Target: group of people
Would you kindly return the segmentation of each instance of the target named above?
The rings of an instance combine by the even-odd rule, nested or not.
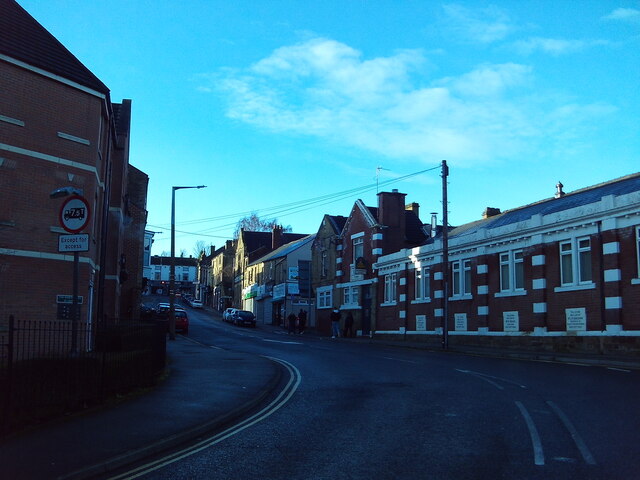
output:
[[[341,332],[340,325],[342,316],[340,310],[336,308],[331,312],[332,334],[332,338],[343,337],[354,337],[354,319],[353,314],[348,310],[344,322],[344,326]],[[286,326],[289,334],[303,334],[305,331],[307,323],[307,314],[306,310],[301,309],[297,315],[292,311],[286,318]]]
[[[297,316],[293,311],[287,316],[288,332],[290,334],[303,334],[306,328],[307,318],[307,312],[301,308]]]
[[[340,333],[340,328],[341,314],[339,309],[334,309],[331,314],[330,318],[332,323],[332,338],[341,337],[339,336],[348,337],[353,337],[353,329],[354,319],[352,314],[349,310],[345,319],[343,331]]]

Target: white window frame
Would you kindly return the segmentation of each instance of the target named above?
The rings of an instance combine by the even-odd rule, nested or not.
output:
[[[354,306],[359,305],[359,288],[356,286],[348,286],[343,288],[343,305],[348,306]]]
[[[460,299],[472,298],[471,291],[471,260],[468,259],[453,261],[451,265],[452,277],[451,275],[452,283],[452,297]]]
[[[430,290],[431,286],[430,271],[430,267],[417,267],[415,270],[415,297],[414,297],[416,301],[430,301]]]
[[[332,307],[332,289],[327,289],[325,290],[317,290],[317,309],[326,309]]]
[[[355,265],[357,258],[364,257],[364,236],[360,236],[352,239],[353,261],[352,263]],[[358,256],[357,253],[358,250],[360,250],[360,254]]]
[[[499,253],[500,273],[500,290],[502,293],[517,292],[522,292],[525,290],[524,267],[524,257],[523,250],[520,249]],[[518,285],[518,278],[521,278],[521,285]]]
[[[560,283],[562,287],[568,287],[586,285],[593,285],[592,270],[591,243],[591,237],[577,237],[572,239],[559,242]],[[587,253],[589,256],[589,267],[586,273],[582,261]]]
[[[395,305],[397,302],[397,273],[393,273],[384,275],[384,296],[383,305]]]

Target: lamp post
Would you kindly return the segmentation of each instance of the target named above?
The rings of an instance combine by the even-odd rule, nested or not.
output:
[[[170,309],[169,312],[169,334],[170,340],[175,340],[175,194],[176,190],[185,189],[197,189],[206,188],[205,184],[198,186],[172,186],[172,193],[171,218],[171,258],[169,282]]]

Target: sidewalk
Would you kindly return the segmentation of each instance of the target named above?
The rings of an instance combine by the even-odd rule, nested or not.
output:
[[[75,479],[92,478],[102,473],[180,444],[199,435],[216,429],[243,415],[260,404],[279,383],[281,372],[277,364],[258,356],[205,347],[179,335],[175,341],[168,341],[169,376],[151,392],[109,408],[60,420],[35,431],[25,432],[0,443],[0,464],[2,468],[2,478],[24,479]]]

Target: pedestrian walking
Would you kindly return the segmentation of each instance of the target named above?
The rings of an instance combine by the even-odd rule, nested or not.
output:
[[[352,314],[353,313],[349,311],[347,314],[345,321],[344,331],[343,332],[343,336],[348,338],[353,336],[353,329],[354,319]]]
[[[299,334],[303,334],[305,330],[306,327],[307,313],[305,310],[301,309],[298,315],[298,332]]]
[[[296,325],[297,319],[296,315],[292,312],[287,316],[288,328],[288,333],[290,334],[294,334],[296,330]]]
[[[339,337],[340,329],[340,321],[341,315],[339,310],[338,309],[334,309],[330,316],[332,324],[332,338],[334,338]]]

